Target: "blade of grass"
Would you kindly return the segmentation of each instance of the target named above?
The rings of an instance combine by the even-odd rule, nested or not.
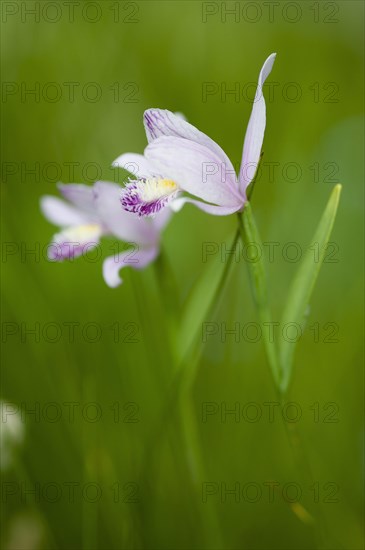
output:
[[[341,185],[337,184],[333,190],[310,245],[305,254],[290,288],[281,321],[281,327],[288,323],[303,323],[309,301],[325,255],[326,249],[332,230],[338,206],[341,190]],[[290,382],[293,366],[293,361],[296,344],[297,343],[282,339],[279,345],[279,353],[280,363],[283,375],[281,382],[281,389],[283,393],[286,392]],[[318,251],[318,258],[312,253],[315,246]]]
[[[227,279],[233,259],[233,254],[229,254],[227,261],[223,262],[220,255],[218,254],[207,267],[195,284],[185,304],[180,321],[177,344],[178,356],[183,363],[184,360],[201,330],[202,323],[207,318],[213,307],[216,307],[221,297],[223,289]],[[232,241],[230,250],[235,250],[239,236],[239,232],[237,231]]]

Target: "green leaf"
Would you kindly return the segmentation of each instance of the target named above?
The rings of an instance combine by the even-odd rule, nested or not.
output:
[[[282,327],[288,323],[297,323],[301,325],[305,319],[306,311],[310,298],[326,252],[326,248],[331,234],[338,206],[341,190],[341,185],[337,184],[333,190],[311,243],[302,260],[289,291],[281,322]],[[296,343],[282,340],[279,346],[279,356],[282,373],[281,389],[283,393],[286,391],[290,382],[292,372],[294,355]]]
[[[223,288],[228,275],[233,256],[231,253],[226,262],[222,261],[221,254],[217,253],[213,259],[207,265],[193,287],[185,303],[182,314],[178,332],[177,346],[179,359],[184,359],[194,342],[201,333],[204,320],[212,313],[212,309],[217,306],[220,299]],[[238,240],[239,235],[238,230],[232,241],[231,250],[235,248]]]
[[[252,291],[260,319],[260,323],[264,326],[270,326],[272,319],[269,306],[267,277],[263,255],[263,247],[256,223],[253,214],[251,206],[247,201],[242,216],[238,215],[239,225],[243,243],[246,248],[246,255],[249,272]],[[275,343],[270,337],[270,330],[263,330],[264,343],[269,365],[277,387],[279,388],[280,384],[280,373]]]

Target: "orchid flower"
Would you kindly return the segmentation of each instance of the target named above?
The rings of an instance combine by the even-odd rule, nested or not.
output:
[[[251,115],[245,137],[241,164],[238,179],[231,161],[221,147],[210,138],[179,116],[167,110],[149,109],[144,114],[144,123],[148,144],[143,155],[131,153],[122,154],[112,164],[129,170],[131,166],[138,168],[137,179],[130,179],[122,192],[121,201],[124,210],[143,216],[152,216],[169,204],[172,210],[177,211],[186,203],[192,203],[205,212],[217,215],[226,215],[242,210],[247,200],[246,191],[255,174],[260,157],[266,122],[266,108],[262,90],[265,81],[271,71],[276,55],[272,53],[265,62],[260,73]],[[184,192],[192,196],[179,196]]]
[[[61,231],[55,234],[48,250],[49,260],[58,261],[79,257],[98,245],[102,236],[113,236],[127,243],[133,243],[137,249],[125,251],[105,259],[103,266],[103,275],[106,283],[111,287],[115,287],[122,283],[119,273],[120,269],[128,266],[138,269],[144,268],[155,259],[159,252],[160,233],[170,217],[171,212],[167,209],[154,219],[142,220],[120,208],[120,187],[116,184],[104,181],[98,181],[92,187],[81,184],[59,184],[59,189],[65,200],[52,196],[42,196],[41,201],[41,209],[47,220],[61,227]]]

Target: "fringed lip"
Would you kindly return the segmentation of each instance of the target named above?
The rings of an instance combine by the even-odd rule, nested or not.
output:
[[[141,178],[129,181],[122,192],[121,199],[121,204],[124,210],[137,214],[139,217],[148,216],[154,216],[176,197],[180,190],[174,181],[165,178],[155,177],[150,178]]]

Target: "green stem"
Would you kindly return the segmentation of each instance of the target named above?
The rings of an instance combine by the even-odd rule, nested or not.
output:
[[[246,203],[244,210],[242,215],[238,214],[238,224],[241,237],[243,244],[246,248],[246,255],[252,246],[250,245],[256,245],[258,252],[256,257],[254,256],[248,260],[248,265],[252,291],[259,316],[260,322],[263,328],[272,326],[272,317],[269,304],[268,293],[267,277],[262,255],[263,247],[253,215],[250,203]],[[275,383],[276,387],[280,388],[281,376],[281,372],[278,360],[278,356],[274,340],[271,338],[271,330],[263,330],[265,349],[268,361]]]
[[[166,406],[164,418],[171,418],[171,410],[173,410],[178,402],[179,396],[189,391],[193,385],[196,375],[196,368],[201,352],[203,346],[201,342],[199,346],[191,346],[185,354],[182,360],[179,361],[174,378],[169,389],[169,393],[170,397]],[[213,316],[220,303],[223,295],[223,291],[227,281],[233,260],[233,255],[230,254],[224,268],[223,272],[205,315],[206,318]],[[240,235],[240,231],[238,228],[232,242],[230,249],[234,250],[237,244]]]
[[[253,194],[253,193],[258,176],[260,167],[264,153],[263,150],[260,155],[260,157],[256,170],[255,174],[252,180],[252,181],[248,187],[247,192],[247,200],[250,201]]]
[[[192,339],[192,343],[186,350],[178,365],[177,374],[173,383],[174,386],[181,387],[182,391],[185,391],[193,385],[196,375],[196,366],[203,346],[201,342],[197,347],[197,338]],[[204,315],[205,319],[212,318],[217,310],[221,302],[223,296],[223,292],[229,276],[234,256],[234,254],[230,254],[226,262],[221,276],[209,304]],[[240,236],[240,230],[238,228],[235,234],[229,250],[234,251]]]

